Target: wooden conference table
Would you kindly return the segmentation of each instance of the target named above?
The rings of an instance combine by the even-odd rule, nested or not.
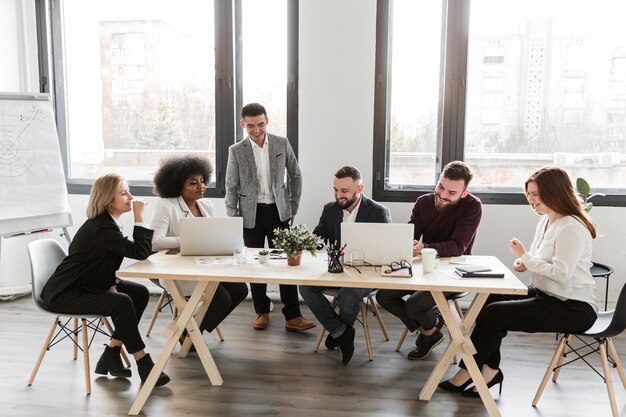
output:
[[[198,265],[193,256],[167,255],[162,251],[145,260],[134,263],[117,271],[118,278],[157,278],[165,280],[167,288],[180,312],[177,319],[169,327],[171,333],[160,353],[152,371],[140,390],[136,399],[129,411],[129,415],[136,415],[140,413],[183,332],[186,328],[209,379],[213,385],[221,385],[223,380],[197,325],[206,311],[219,282],[237,282],[390,289],[430,290],[451,335],[451,339],[443,355],[436,365],[419,395],[420,400],[429,401],[456,353],[460,353],[490,416],[500,416],[500,413],[473,357],[475,349],[470,339],[470,330],[489,294],[527,294],[527,287],[494,256],[473,256],[466,259],[468,263],[484,265],[505,273],[504,279],[485,278],[460,279],[454,272],[454,265],[449,263],[449,259],[442,258],[435,272],[423,274],[420,260],[413,260],[413,278],[386,277],[380,276],[380,268],[368,267],[362,268],[360,273],[350,268],[341,273],[327,273],[326,254],[322,253],[315,257],[304,255],[302,265],[295,267],[288,266],[286,260],[272,260],[267,264],[262,264],[251,258],[254,251],[248,250],[248,263],[241,265],[229,263],[213,263],[206,265]],[[462,322],[455,318],[443,292],[467,292],[476,293]],[[196,281],[196,285],[188,301],[182,294],[178,284],[179,280]],[[183,354],[189,349],[189,341],[183,348]]]

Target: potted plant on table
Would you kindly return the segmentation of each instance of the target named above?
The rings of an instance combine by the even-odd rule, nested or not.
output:
[[[300,265],[301,261],[302,251],[306,250],[310,252],[315,256],[318,247],[323,245],[322,239],[314,234],[304,225],[299,225],[288,229],[275,228],[273,243],[275,247],[284,250],[287,255],[287,261],[290,266],[295,266]]]
[[[258,255],[258,259],[261,264],[264,264],[268,262],[269,258],[269,251],[265,249],[263,249],[259,251]]]

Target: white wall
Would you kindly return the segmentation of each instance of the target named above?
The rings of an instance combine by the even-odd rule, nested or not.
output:
[[[357,166],[362,170],[367,193],[371,195],[374,90],[375,26],[375,0],[318,0],[300,2],[300,104],[299,159],[304,178],[304,189],[297,221],[313,227],[317,222],[323,205],[332,199],[332,174],[340,167],[348,164]],[[513,259],[507,250],[508,240],[514,236],[529,244],[532,238],[537,219],[528,206],[486,205],[474,250],[474,254],[494,254],[508,265]],[[626,223],[623,219],[626,214],[626,208],[595,207],[592,212],[603,236],[596,240],[594,246],[594,260],[611,265],[616,271],[611,282],[610,300],[615,300],[623,283],[626,270]],[[3,246],[3,259],[11,259],[9,268],[3,260],[0,272],[0,287],[5,276],[28,281],[25,245],[27,238],[13,238]],[[395,222],[407,222],[412,207],[412,203],[388,203]],[[76,224],[80,226],[84,218],[87,196],[69,196]],[[214,199],[218,215],[226,215],[222,199]],[[598,296],[603,302],[604,282],[599,281]],[[151,217],[154,199],[148,199],[147,217]],[[126,216],[126,222],[130,231],[131,216]],[[523,280],[527,280],[527,274],[520,274]]]

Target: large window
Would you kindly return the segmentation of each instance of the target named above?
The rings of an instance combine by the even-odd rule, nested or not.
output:
[[[34,0],[5,0],[0,3],[0,53],[2,60],[2,65],[0,65],[0,92],[39,93],[39,74],[37,56],[36,21],[35,4]]]
[[[496,203],[521,201],[519,191],[526,177],[538,167],[551,164],[563,167],[573,178],[584,177],[597,189],[612,194],[596,203],[623,205],[626,188],[622,180],[626,167],[626,27],[620,22],[626,8],[621,0],[602,0],[593,4],[583,1],[531,1],[473,0],[434,2],[415,2],[408,0],[378,0],[377,71],[385,88],[377,88],[376,105],[381,115],[375,122],[375,147],[376,197],[388,200],[413,200],[417,193],[431,191],[434,179],[445,163],[457,159],[466,160],[476,171],[471,188],[486,201]],[[406,24],[405,19],[429,14],[436,2],[443,19],[430,19],[430,33],[424,34],[428,24]],[[428,120],[423,109],[428,105],[439,113],[438,123],[432,124],[433,117],[419,129],[407,124],[406,120]],[[426,86],[419,85],[405,73],[428,79],[421,72],[440,73],[439,78]],[[425,42],[440,47],[442,59],[436,62],[432,53],[419,46]],[[400,116],[398,109],[405,107],[406,97],[413,97],[406,115]],[[397,56],[412,55],[413,65],[404,64]],[[433,89],[438,86],[438,108],[434,108]],[[420,9],[408,13],[409,7]],[[411,42],[395,41],[410,38]]]
[[[277,130],[269,130],[285,136],[288,111],[286,96],[288,65],[294,54],[286,40],[297,25],[291,21],[296,15],[287,11],[298,9],[284,0],[270,2],[261,9],[254,1],[232,0],[131,1],[111,0],[103,1],[51,0],[50,20],[53,84],[49,87],[55,98],[60,139],[64,153],[68,186],[71,192],[87,192],[93,179],[107,172],[119,172],[129,179],[135,193],[150,194],[152,178],[160,160],[172,155],[187,153],[208,156],[215,168],[207,195],[222,196],[227,149],[236,139],[239,108],[243,99],[265,103]]]
[[[188,152],[208,156],[215,164],[215,62],[213,2],[204,0],[186,0],[171,2],[108,0],[104,2],[87,2],[76,0],[63,2],[64,40],[64,59],[66,78],[69,161],[68,179],[93,179],[107,172],[119,172],[132,181],[151,181],[159,159],[175,154]]]

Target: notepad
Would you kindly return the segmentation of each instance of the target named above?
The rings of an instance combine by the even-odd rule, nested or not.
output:
[[[458,271],[466,273],[485,272],[491,271],[491,268],[485,266],[477,265],[465,265],[461,266],[457,266],[455,269]]]
[[[462,278],[504,278],[504,273],[492,271],[491,270],[482,272],[464,272],[457,269],[454,271]]]

